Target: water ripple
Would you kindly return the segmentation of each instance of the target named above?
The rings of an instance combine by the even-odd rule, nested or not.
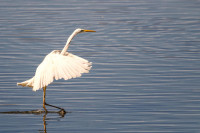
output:
[[[90,73],[82,75],[83,77],[66,81],[62,80],[56,81],[47,88],[47,99],[48,103],[58,105],[72,112],[61,118],[56,114],[41,115],[19,114],[0,114],[0,132],[44,132],[66,132],[125,132],[199,132],[200,114],[199,98],[200,62],[200,24],[199,9],[200,3],[198,0],[190,1],[168,0],[170,1],[148,0],[137,0],[133,1],[129,0],[119,1],[121,0],[109,1],[105,0],[99,1],[96,0],[92,1],[66,1],[60,0],[56,1],[27,1],[21,0],[14,2],[10,0],[4,1],[1,0],[0,11],[0,82],[0,112],[13,111],[28,111],[42,108],[42,91],[32,92],[30,88],[23,88],[15,84],[32,77],[38,65],[48,53],[55,49],[59,50],[63,48],[67,38],[75,28],[84,28],[98,31],[93,34],[82,34],[77,36],[70,45],[69,52],[85,58],[93,62],[93,67]]]

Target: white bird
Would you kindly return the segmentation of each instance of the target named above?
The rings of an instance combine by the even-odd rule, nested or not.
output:
[[[67,50],[73,37],[77,35],[78,33],[89,32],[95,32],[94,30],[76,29],[70,36],[67,41],[65,46],[62,51],[60,50],[54,50],[46,56],[42,62],[37,68],[34,77],[30,79],[20,83],[17,83],[17,85],[25,86],[34,88],[33,89],[33,91],[36,91],[42,88],[43,88],[43,107],[46,113],[47,113],[47,109],[46,109],[45,105],[47,105],[61,109],[63,109],[52,105],[47,104],[45,101],[46,91],[46,87],[56,79],[56,80],[61,79],[67,80],[73,78],[80,77],[82,73],[88,73],[92,66],[92,63],[87,60],[67,52]]]

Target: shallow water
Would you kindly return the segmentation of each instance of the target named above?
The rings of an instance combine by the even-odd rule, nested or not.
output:
[[[92,132],[99,133],[103,132],[116,133],[120,132],[124,133],[133,132],[178,132],[183,133],[200,132],[200,54],[200,0],[126,0],[122,1],[118,0],[112,1],[105,0],[97,1],[64,0],[52,1],[29,1],[19,0],[15,2],[8,0],[6,1],[0,0],[0,93],[0,112],[17,111],[28,111],[38,109],[42,109],[42,91],[33,92],[30,88],[16,86],[16,83],[23,81],[33,76],[35,70],[46,54],[56,49],[61,50],[64,46],[67,38],[75,28],[82,28],[96,30],[96,33],[81,34],[74,38],[69,48],[69,52],[85,58],[93,62],[93,67],[89,74],[85,74],[80,78],[70,80],[66,81],[62,80],[57,81],[47,87],[47,102],[62,107],[69,112],[62,118],[57,114],[38,115],[30,114],[0,114],[0,132],[8,133],[11,132],[46,132],[71,132],[76,133],[81,132],[85,133]]]

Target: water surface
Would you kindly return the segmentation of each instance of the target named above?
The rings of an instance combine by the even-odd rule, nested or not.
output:
[[[62,118],[57,114],[38,115],[30,114],[0,114],[0,132],[8,133],[13,132],[46,132],[62,132],[85,133],[92,132],[99,133],[106,132],[110,133],[147,132],[176,132],[185,133],[200,132],[200,63],[200,0],[126,0],[122,1],[118,0],[85,1],[75,0],[42,1],[32,0],[28,1],[20,0],[14,2],[10,0],[0,0],[0,93],[0,112],[15,111],[28,111],[38,109],[42,109],[42,91],[33,92],[30,88],[24,88],[16,85],[16,83],[26,80],[34,75],[35,70],[45,56],[53,50],[60,50],[64,47],[67,37],[77,28],[82,28],[96,30],[96,33],[89,33],[81,34],[74,38],[68,51],[84,58],[94,63],[91,72],[79,78],[66,81],[62,80],[57,81],[47,87],[47,102],[62,107],[66,110],[72,112],[67,114]]]

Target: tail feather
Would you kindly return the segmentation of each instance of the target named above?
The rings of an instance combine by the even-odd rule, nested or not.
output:
[[[20,83],[17,83],[17,85],[20,85],[24,87],[29,87],[33,88],[34,78],[34,77],[30,79]]]

